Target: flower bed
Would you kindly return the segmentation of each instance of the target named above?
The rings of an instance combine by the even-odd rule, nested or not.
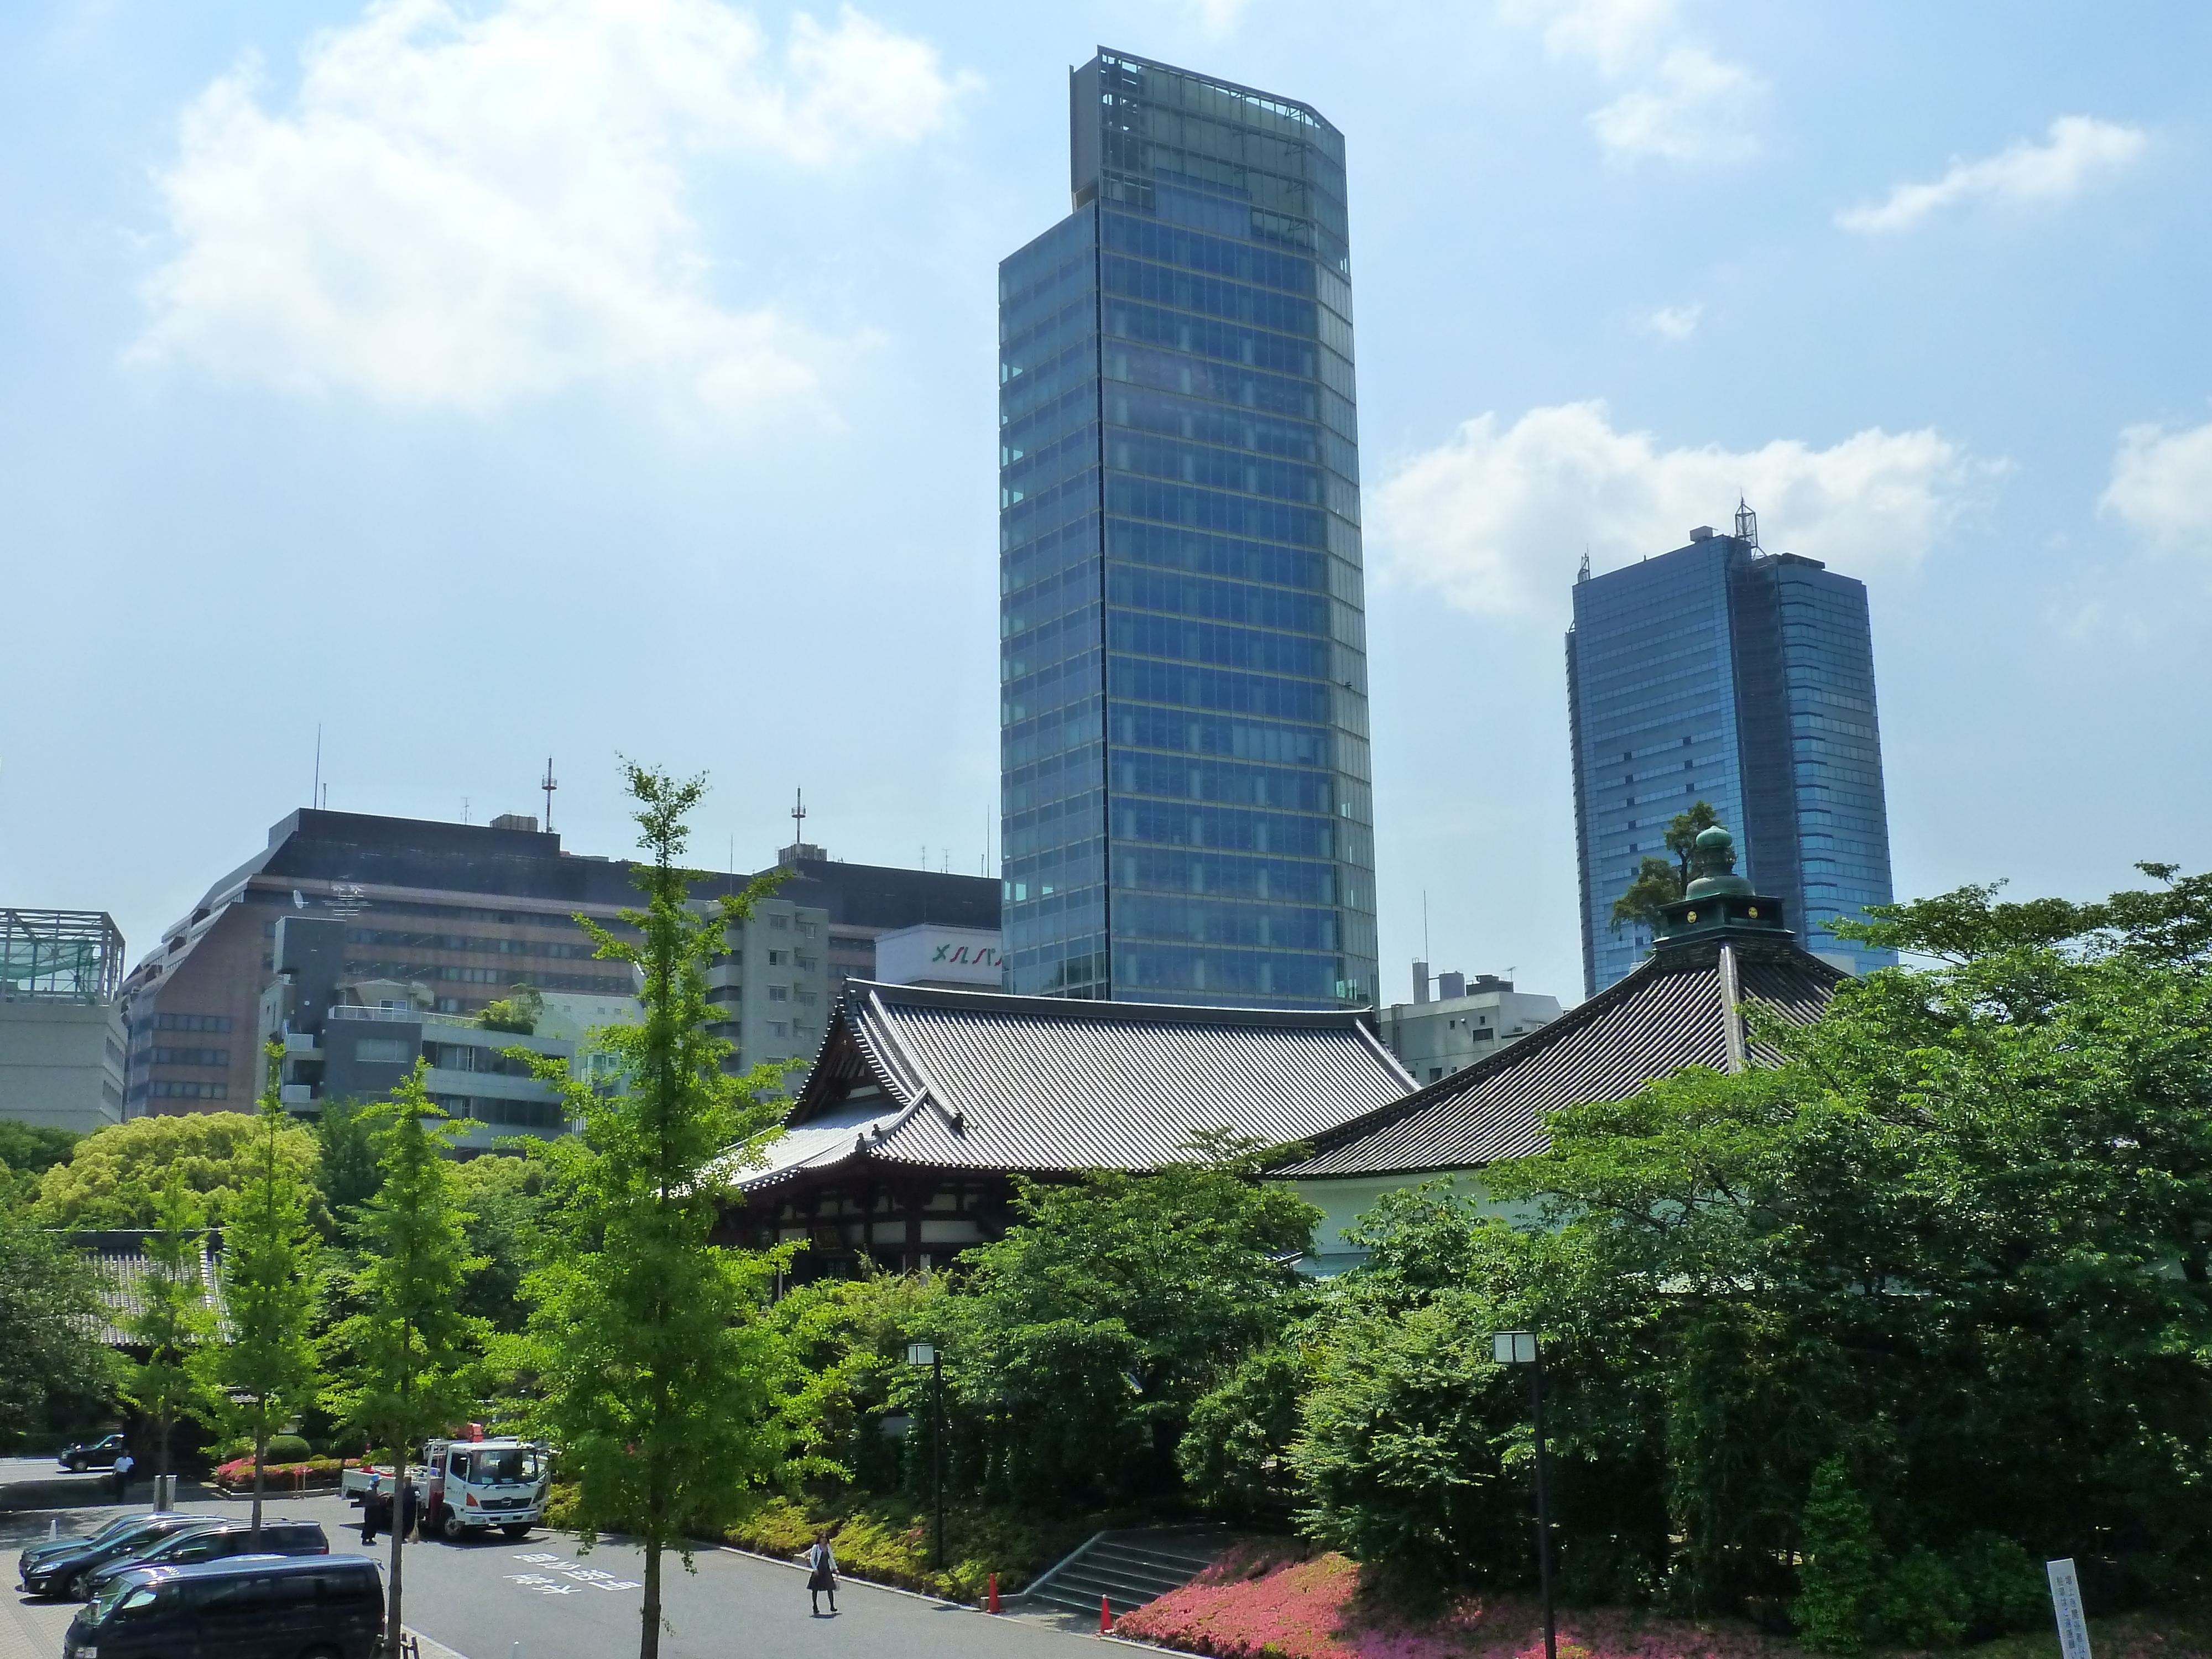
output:
[[[1218,1659],[1544,1659],[1540,1607],[1522,1597],[1463,1597],[1435,1619],[1403,1622],[1359,1600],[1358,1565],[1334,1553],[1305,1560],[1279,1544],[1239,1545],[1189,1584],[1117,1620],[1115,1634]],[[1691,1621],[1606,1609],[1561,1609],[1556,1634],[1559,1659],[1810,1659],[1801,1650],[1738,1620]],[[2094,1651],[2102,1659],[2212,1659],[2212,1648],[2198,1632],[2154,1614],[2130,1614],[2092,1623]],[[2010,1637],[1968,1651],[1979,1659],[2058,1659],[2056,1634],[2037,1632]]]
[[[331,1488],[338,1486],[346,1459],[325,1456],[285,1463],[271,1463],[264,1466],[264,1492],[277,1492]],[[228,1495],[250,1492],[253,1483],[253,1460],[250,1455],[222,1464],[214,1471],[214,1484]]]

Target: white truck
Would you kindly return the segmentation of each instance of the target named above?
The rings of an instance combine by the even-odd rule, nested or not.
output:
[[[510,1538],[521,1538],[542,1521],[550,1483],[550,1450],[544,1443],[504,1438],[476,1440],[432,1439],[425,1444],[423,1462],[410,1466],[408,1473],[425,1532],[434,1530],[451,1541],[496,1525]],[[349,1465],[341,1476],[343,1491],[366,1499],[374,1476],[386,1495],[394,1490],[393,1471]]]

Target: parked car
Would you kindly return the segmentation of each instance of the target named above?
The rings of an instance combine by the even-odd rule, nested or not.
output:
[[[58,1455],[60,1467],[72,1473],[97,1468],[111,1468],[126,1447],[125,1436],[117,1432],[92,1443],[74,1443],[64,1449]]]
[[[129,1511],[115,1516],[94,1534],[39,1540],[23,1550],[19,1558],[19,1571],[66,1553],[112,1540],[118,1534],[140,1526],[150,1517],[145,1512]]]
[[[175,1655],[220,1656],[220,1659],[374,1659],[382,1644],[385,1607],[381,1578],[374,1561],[361,1556],[325,1556],[301,1559],[247,1554],[192,1565],[136,1567],[112,1579],[98,1599],[77,1613],[64,1638],[63,1659],[167,1659]]]
[[[110,1528],[90,1538],[57,1541],[61,1547],[35,1558],[28,1549],[19,1559],[19,1578],[25,1593],[36,1596],[70,1597],[83,1573],[115,1559],[125,1551],[157,1542],[178,1532],[211,1525],[214,1518],[204,1515],[161,1513],[134,1516],[132,1524],[120,1528]]]
[[[102,1565],[81,1574],[76,1592],[82,1599],[95,1599],[108,1583],[125,1572],[140,1566],[195,1565],[249,1553],[288,1557],[328,1554],[330,1544],[320,1525],[311,1522],[264,1520],[257,1539],[250,1521],[227,1518],[126,1551]]]

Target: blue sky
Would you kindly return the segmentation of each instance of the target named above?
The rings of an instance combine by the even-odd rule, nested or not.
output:
[[[19,3],[0,9],[0,587],[9,694],[0,709],[0,902],[111,909],[137,951],[308,793],[319,723],[331,806],[446,818],[529,810],[549,752],[562,779],[556,822],[574,849],[625,851],[617,753],[712,775],[696,856],[764,864],[803,785],[811,836],[849,859],[978,870],[996,797],[994,262],[1066,211],[1065,70],[1102,42],[1307,100],[1344,130],[1349,144],[1386,993],[1402,999],[1425,916],[1434,959],[1571,998],[1580,981],[1559,635],[1573,569],[1666,550],[1750,494],[1771,546],[1816,555],[1871,586],[1899,890],[2009,876],[2017,892],[2104,893],[2140,858],[2207,863],[2206,629],[2212,621],[2212,11],[2179,4],[1748,6],[1674,0],[1511,0],[1455,6],[1176,0],[1045,8],[890,3],[808,12],[706,0],[477,0],[474,4]]]

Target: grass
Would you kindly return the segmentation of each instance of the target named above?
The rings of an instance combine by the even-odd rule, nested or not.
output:
[[[933,1565],[933,1516],[927,1502],[844,1492],[830,1495],[763,1496],[723,1534],[726,1542],[787,1559],[802,1556],[818,1532],[827,1529],[842,1571],[849,1576],[973,1603],[983,1601],[994,1574],[1001,1595],[1011,1595],[1098,1528],[1096,1517],[1054,1522],[1004,1509],[948,1502],[945,1510],[945,1567],[940,1571]]]
[[[1218,1659],[1543,1659],[1541,1613],[1532,1599],[1516,1596],[1463,1596],[1435,1618],[1408,1620],[1362,1595],[1358,1565],[1338,1553],[1309,1557],[1294,1542],[1262,1540],[1238,1546],[1192,1583],[1118,1620],[1115,1633]],[[1558,1614],[1558,1659],[1814,1659],[1802,1650],[1739,1620],[1688,1620],[1613,1609],[1574,1609]],[[2092,1649],[2097,1659],[2212,1659],[2212,1641],[2200,1622],[2148,1613],[2091,1621]],[[1957,1652],[1965,1659],[2059,1659],[2056,1633],[2022,1633]]]
[[[933,1565],[932,1513],[927,1502],[844,1492],[799,1497],[754,1493],[737,1520],[723,1530],[720,1541],[779,1559],[799,1559],[822,1530],[828,1529],[843,1575],[975,1604],[982,1603],[994,1573],[1001,1595],[1012,1595],[1109,1521],[1095,1516],[1064,1522],[1042,1521],[1004,1509],[948,1502],[946,1508],[946,1567],[940,1572]],[[556,1480],[549,1498],[544,1524],[558,1530],[575,1528],[576,1486]]]

